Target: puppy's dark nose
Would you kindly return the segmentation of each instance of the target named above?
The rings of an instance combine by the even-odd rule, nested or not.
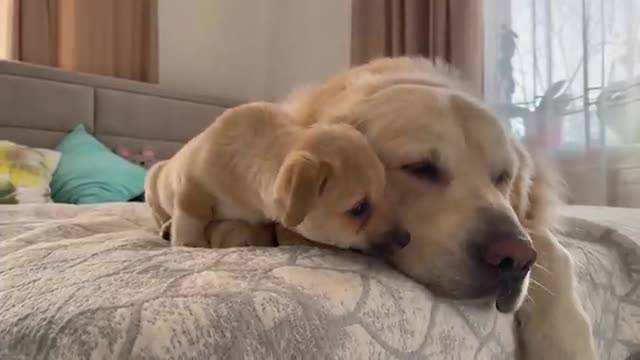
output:
[[[529,242],[517,238],[515,239],[499,239],[488,242],[482,252],[482,260],[488,265],[498,270],[503,274],[525,275],[530,270],[537,258],[537,253]]]
[[[411,240],[411,236],[408,231],[400,227],[396,226],[390,230],[386,231],[375,238],[363,252],[372,255],[386,257],[396,253],[394,252],[407,246]]]
[[[406,247],[411,241],[411,237],[410,233],[406,230],[400,227],[394,227],[393,229],[386,232],[383,236],[386,242],[391,244],[399,249]]]

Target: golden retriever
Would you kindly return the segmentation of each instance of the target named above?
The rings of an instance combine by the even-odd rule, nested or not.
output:
[[[494,298],[500,312],[517,311],[521,357],[529,359],[596,359],[590,323],[575,292],[575,283],[571,258],[552,233],[554,222],[553,208],[557,205],[557,182],[552,173],[504,130],[494,116],[475,98],[447,65],[418,58],[401,57],[378,59],[340,74],[321,85],[294,94],[284,105],[296,123],[303,126],[344,123],[352,125],[367,137],[386,168],[387,198],[395,204],[402,225],[410,231],[413,240],[406,247],[391,257],[392,265],[437,293],[452,298]],[[278,230],[279,243],[294,243],[299,240],[291,232]]]
[[[342,248],[352,248],[368,253],[390,255],[410,242],[410,234],[399,226],[390,201],[385,198],[385,168],[364,135],[348,124],[318,124],[311,127],[297,126],[281,105],[266,103],[251,103],[227,110],[205,130],[190,141],[170,159],[156,164],[150,170],[145,183],[147,201],[159,226],[166,227],[170,223],[172,246],[221,247],[237,245],[229,241],[224,234],[232,230],[220,232],[207,228],[212,224],[228,226],[231,219],[236,226],[262,224],[277,221],[313,241]]]

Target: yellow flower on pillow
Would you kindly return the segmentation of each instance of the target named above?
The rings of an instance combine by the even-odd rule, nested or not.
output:
[[[51,201],[49,195],[49,183],[54,172],[59,162],[61,156],[59,152],[53,150],[32,148],[7,141],[0,141],[0,179],[9,182],[16,191],[16,198],[19,203],[23,203],[27,202],[32,203],[47,202]]]

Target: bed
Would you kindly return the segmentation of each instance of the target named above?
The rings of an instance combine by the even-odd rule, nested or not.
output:
[[[195,359],[224,358],[290,359],[302,358],[403,359],[512,359],[517,349],[512,331],[513,317],[496,313],[489,303],[449,301],[432,296],[427,289],[375,259],[341,251],[306,247],[211,249],[170,248],[158,235],[148,210],[142,202],[122,202],[89,205],[49,204],[1,205],[0,215],[0,359],[126,359]],[[151,146],[159,157],[167,157],[232,103],[201,96],[178,94],[152,85],[64,71],[20,63],[0,62],[0,138],[35,147],[52,148],[79,122],[109,147],[125,146],[136,151]],[[582,299],[593,322],[597,346],[602,359],[630,359],[640,351],[640,210],[613,208],[569,206],[563,209],[564,226],[560,238],[575,258]]]

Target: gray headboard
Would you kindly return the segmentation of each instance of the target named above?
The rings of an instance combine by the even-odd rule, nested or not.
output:
[[[158,85],[80,73],[72,73],[53,68],[9,61],[0,61],[0,140],[8,140],[30,146],[52,148],[56,146],[68,131],[81,123],[100,140],[112,148],[123,146],[135,152],[145,148],[152,148],[159,159],[169,157],[184,143],[204,128],[227,107],[235,105],[231,102],[202,96],[182,94],[167,90]]]

